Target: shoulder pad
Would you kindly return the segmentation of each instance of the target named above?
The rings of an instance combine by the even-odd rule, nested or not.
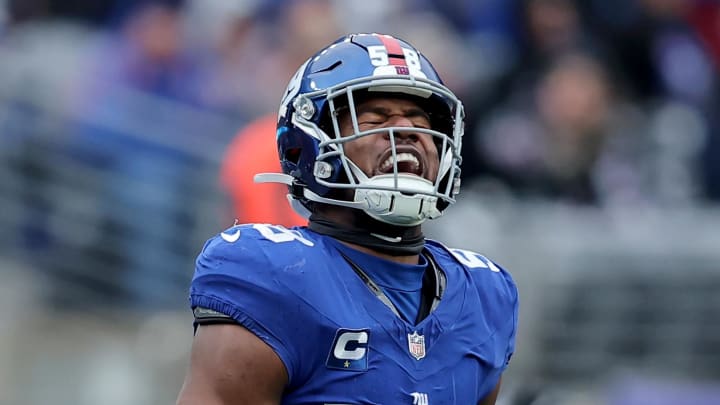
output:
[[[484,296],[492,296],[510,306],[516,305],[517,299],[517,287],[510,273],[494,262],[483,255],[466,249],[450,248],[436,241],[428,241],[428,248],[440,258],[439,263],[442,268],[444,263],[453,263],[461,265],[465,270],[470,278],[474,280],[474,284],[480,294]]]
[[[428,240],[427,243],[428,247],[435,253],[442,252],[444,257],[460,264],[469,269],[484,268],[497,273],[502,272],[501,267],[483,255],[470,250],[448,247],[441,243],[433,240]]]
[[[204,247],[200,257],[213,257],[227,260],[247,262],[255,265],[262,264],[282,263],[284,258],[295,257],[293,253],[314,247],[315,243],[309,239],[299,229],[289,229],[279,225],[261,224],[245,224],[230,227],[209,240]]]

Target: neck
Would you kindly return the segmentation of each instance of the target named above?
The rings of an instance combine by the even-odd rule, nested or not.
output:
[[[355,209],[340,207],[324,207],[323,211],[317,210],[310,218],[309,227],[316,232],[334,237],[346,245],[375,256],[401,263],[417,264],[419,260],[419,255],[424,246],[424,237],[420,226],[408,227],[401,227],[387,224],[376,220],[370,217],[362,211]]]
[[[420,261],[420,254],[402,255],[393,255],[375,250],[355,243],[349,242],[342,240],[338,240],[343,244],[356,250],[381,258],[386,260],[393,261],[398,263],[407,264],[418,264]]]

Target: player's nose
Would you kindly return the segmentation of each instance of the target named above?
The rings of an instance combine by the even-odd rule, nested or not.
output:
[[[391,130],[396,141],[405,142],[416,142],[419,138],[418,134],[412,129],[416,126],[411,119],[401,114],[396,114],[389,117],[387,124],[388,127],[399,128],[408,128],[408,130],[396,129]],[[389,138],[389,133],[386,133],[386,138]]]
[[[389,126],[398,127],[414,127],[413,121],[408,117],[404,115],[400,114],[394,114],[388,118],[388,122]]]

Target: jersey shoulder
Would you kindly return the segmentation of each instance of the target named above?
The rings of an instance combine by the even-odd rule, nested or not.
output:
[[[428,240],[426,244],[427,248],[433,255],[441,266],[444,264],[458,266],[458,265],[475,279],[482,280],[485,285],[489,284],[514,289],[515,283],[510,273],[501,266],[484,255],[470,250],[457,248],[449,247],[437,241],[432,240]]]
[[[482,254],[465,249],[451,248],[435,241],[429,241],[426,245],[443,270],[457,271],[458,273],[448,275],[448,286],[452,277],[457,280],[465,280],[468,284],[465,288],[473,297],[468,299],[472,300],[473,314],[480,315],[491,331],[491,337],[482,343],[490,348],[492,353],[504,353],[503,357],[497,356],[492,356],[493,362],[499,371],[505,370],[515,349],[515,338],[518,325],[519,301],[518,289],[510,273],[502,267]],[[463,288],[461,285],[454,288]]]
[[[278,292],[280,286],[291,286],[299,288],[306,278],[301,277],[309,264],[323,261],[323,249],[315,249],[316,242],[300,228],[289,229],[279,225],[257,224],[244,224],[229,228],[208,240],[197,258],[190,290],[194,305],[200,304],[197,297],[204,296],[233,302],[242,292],[242,296],[251,296],[265,290]],[[236,294],[229,295],[228,291],[236,291]]]
[[[197,270],[212,269],[219,269],[230,263],[234,272],[242,268],[251,267],[263,271],[271,271],[284,266],[297,259],[299,255],[311,256],[316,253],[315,242],[303,233],[301,228],[286,228],[280,225],[260,224],[244,224],[231,227],[209,239],[203,248],[198,258]]]
[[[428,240],[426,246],[443,270],[447,272],[453,269],[462,273],[471,285],[473,289],[477,291],[483,302],[490,302],[495,309],[500,312],[510,312],[517,308],[518,302],[518,293],[516,284],[510,273],[501,266],[484,255],[470,250],[448,247],[441,243],[433,240]]]

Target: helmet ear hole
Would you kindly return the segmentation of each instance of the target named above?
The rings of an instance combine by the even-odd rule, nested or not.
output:
[[[292,163],[297,164],[300,158],[301,153],[302,149],[300,148],[290,148],[285,152],[284,156],[284,160],[288,161]]]

